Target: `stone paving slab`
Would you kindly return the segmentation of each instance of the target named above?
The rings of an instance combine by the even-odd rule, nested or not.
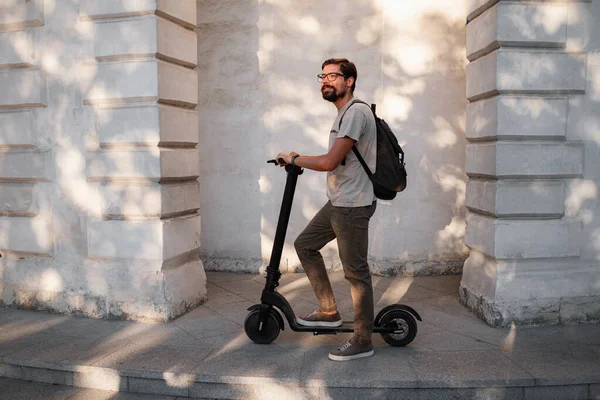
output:
[[[101,321],[0,307],[0,376],[58,384],[78,390],[65,392],[85,398],[82,390],[98,390],[88,393],[91,399],[103,398],[106,390],[122,395],[140,393],[158,395],[157,399],[195,398],[256,399],[386,399],[445,399],[450,398],[515,399],[555,398],[559,399],[600,398],[600,325],[492,328],[471,314],[458,300],[459,277],[374,277],[377,310],[389,301],[399,301],[416,309],[424,320],[418,324],[419,334],[409,346],[403,348],[389,347],[378,334],[373,336],[376,356],[354,362],[336,363],[327,359],[327,352],[349,339],[352,334],[316,335],[292,332],[286,322],[285,329],[272,345],[256,345],[244,334],[243,325],[248,307],[259,302],[264,278],[256,275],[208,272],[209,301],[168,324],[148,324],[125,321]],[[317,303],[304,274],[286,274],[280,288],[298,313],[313,311]],[[351,297],[342,273],[337,272],[330,275],[345,319],[352,319]]]

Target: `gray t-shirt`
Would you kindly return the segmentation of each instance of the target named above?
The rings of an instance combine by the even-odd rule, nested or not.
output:
[[[375,199],[372,183],[353,151],[351,150],[345,155],[345,162],[337,166],[333,171],[329,171],[327,175],[327,195],[333,206],[342,207],[358,207],[371,205]],[[355,97],[340,109],[330,132],[329,147],[330,150],[337,138],[348,137],[356,141],[357,148],[373,174],[376,167],[376,124],[370,107],[362,103],[356,103],[350,107]],[[345,114],[340,128],[340,118],[348,108]]]

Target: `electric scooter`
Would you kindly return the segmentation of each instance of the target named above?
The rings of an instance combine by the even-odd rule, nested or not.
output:
[[[280,263],[283,248],[298,176],[303,173],[303,169],[288,163],[285,167],[287,174],[286,183],[269,264],[266,270],[266,283],[261,296],[261,303],[248,308],[249,313],[244,321],[244,328],[247,335],[253,342],[260,344],[269,344],[273,342],[284,328],[284,321],[282,315],[286,318],[291,329],[297,332],[311,332],[315,335],[334,334],[341,332],[354,332],[353,321],[344,321],[340,327],[309,327],[298,324],[293,309],[284,296],[276,291],[281,276]],[[392,346],[407,346],[417,335],[417,321],[423,321],[418,313],[412,308],[406,305],[394,304],[385,307],[379,312],[374,321],[374,333],[380,333],[384,341]],[[283,159],[267,161],[276,165],[285,163]]]

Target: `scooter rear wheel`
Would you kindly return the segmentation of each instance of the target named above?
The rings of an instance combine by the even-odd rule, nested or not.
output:
[[[384,327],[391,327],[398,332],[380,333],[385,342],[392,346],[402,347],[408,345],[416,337],[417,331],[417,324],[415,318],[408,312],[404,310],[397,310],[399,309],[389,311],[380,317],[378,325]]]
[[[272,309],[270,311],[265,325],[261,331],[259,328],[259,320],[260,310],[256,309],[251,311],[246,318],[244,324],[245,331],[248,337],[254,342],[260,344],[270,344],[277,338],[280,332],[281,328],[276,317],[273,313],[278,312]]]

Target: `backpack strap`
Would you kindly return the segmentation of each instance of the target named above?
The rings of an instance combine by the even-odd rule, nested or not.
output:
[[[372,173],[355,145],[353,145],[352,150],[356,156],[358,160],[367,174],[370,179],[372,175]],[[345,114],[352,105],[356,103],[361,103],[367,105],[369,105],[367,103],[361,100],[356,99],[352,101],[352,102],[344,112],[341,117],[339,123],[338,130],[342,129],[341,128],[342,121]],[[371,110],[375,117],[375,104],[371,104]]]

